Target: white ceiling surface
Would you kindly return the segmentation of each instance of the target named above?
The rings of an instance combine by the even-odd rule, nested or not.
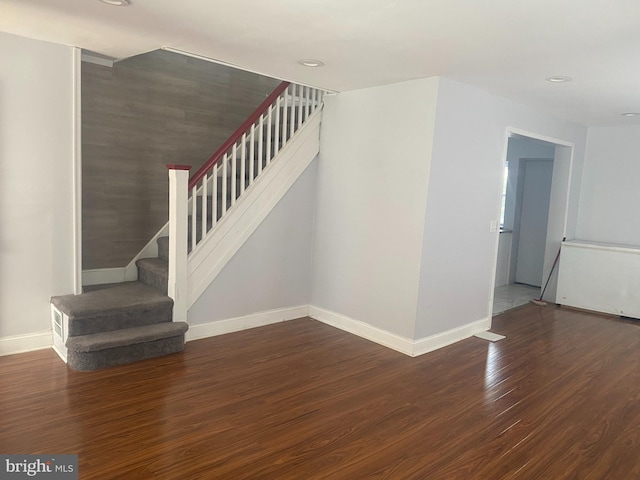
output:
[[[640,112],[640,2],[636,0],[538,0],[525,2],[512,0],[255,0],[132,0],[129,7],[113,7],[95,0],[0,0],[0,31],[81,47],[120,59],[163,47],[170,47],[230,63],[252,71],[339,91],[346,91],[430,76],[446,76],[588,126],[603,125],[640,124],[640,117],[626,118],[619,115],[624,112]],[[327,65],[313,70],[296,64],[302,58],[320,59]],[[547,83],[544,78],[556,75],[572,76],[574,81],[562,84]]]

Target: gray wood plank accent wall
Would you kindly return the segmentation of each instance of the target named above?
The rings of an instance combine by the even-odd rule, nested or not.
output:
[[[165,164],[192,164],[194,173],[240,125],[278,84],[278,80],[164,51],[155,51],[116,63],[112,68],[82,62],[82,121],[83,269],[124,267],[151,238],[168,219],[168,175]]]

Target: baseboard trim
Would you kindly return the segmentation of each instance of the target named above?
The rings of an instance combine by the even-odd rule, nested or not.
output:
[[[186,341],[191,341],[225,334],[287,321],[308,316],[309,314],[309,305],[300,306],[270,310],[249,315],[201,324],[190,324],[189,329],[186,334]]]
[[[477,321],[472,322],[456,328],[414,341],[412,356],[418,356],[447,346],[467,338],[471,337],[477,333],[486,331],[491,328],[491,316]]]
[[[10,355],[43,349],[52,347],[53,341],[52,332],[50,330],[29,334],[4,337],[0,337],[0,356]]]
[[[103,269],[91,269],[82,271],[82,285],[84,286],[105,284],[112,283],[119,283],[125,281],[125,268],[107,268]]]
[[[486,318],[437,334],[414,341],[352,318],[313,305],[302,305],[300,306],[276,309],[208,323],[190,325],[186,335],[186,342],[273,324],[308,316],[316,320],[410,356],[418,356],[447,346],[491,328],[491,317]],[[10,355],[43,349],[52,347],[52,334],[50,330],[31,334],[5,337],[0,337],[0,356]]]
[[[309,316],[314,319],[321,322],[335,327],[392,349],[411,356],[413,349],[413,340],[387,331],[358,320],[315,306],[309,305]]]
[[[418,356],[447,346],[472,336],[476,333],[488,330],[491,326],[491,318],[487,318],[477,321],[434,335],[413,341],[410,339],[379,328],[358,320],[318,307],[309,305],[309,316],[316,320],[382,345],[412,357]]]

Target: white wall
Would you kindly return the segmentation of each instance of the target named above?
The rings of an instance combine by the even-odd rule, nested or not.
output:
[[[73,161],[74,131],[73,127],[74,69],[74,52],[73,48],[0,33],[0,202],[0,338],[27,335],[49,330],[49,296],[73,293],[74,263],[73,238]],[[50,345],[51,339],[44,336],[34,342],[47,339]]]
[[[640,246],[640,223],[637,211],[640,204],[640,190],[638,183],[640,176],[640,125],[621,127],[594,127],[589,129],[576,237],[582,240]]]
[[[499,241],[497,263],[495,282],[495,287],[503,286],[509,284],[509,275],[511,264],[511,258],[512,240],[513,236],[512,232],[505,232],[500,232]]]
[[[490,220],[499,221],[501,187],[504,164],[507,126],[548,137],[575,143],[569,215],[575,218],[579,195],[579,187],[586,137],[585,127],[555,118],[538,111],[442,77],[438,94],[438,104],[427,208],[424,223],[424,236],[415,338],[426,337],[490,317],[489,304],[491,298],[498,237],[498,232],[489,232]],[[569,230],[575,228],[575,219],[569,222]],[[550,254],[552,262],[555,252]]]
[[[312,301],[313,305],[407,338],[413,338],[424,216],[434,123],[438,78],[429,78],[381,87],[343,93],[327,98],[323,120],[318,175],[318,188],[312,276]]]
[[[188,320],[191,325],[203,324],[278,309],[308,305],[310,300],[310,281],[311,253],[317,162],[317,158],[310,165],[211,284],[188,311]]]

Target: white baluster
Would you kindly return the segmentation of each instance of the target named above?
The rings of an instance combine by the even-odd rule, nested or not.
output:
[[[275,130],[274,137],[275,141],[274,148],[274,157],[278,154],[280,147],[280,108],[281,96],[279,96],[276,101],[275,108]]]
[[[228,174],[227,176],[228,168],[228,154],[223,155],[222,166],[222,207],[221,214],[223,217],[227,210],[227,188]]]
[[[288,87],[283,94],[284,105],[282,111],[283,109],[282,132],[282,146],[283,148],[287,141],[287,129],[288,107],[287,103],[288,97],[288,89],[291,87]]]
[[[267,137],[266,150],[265,167],[269,164],[271,159],[272,141],[272,106],[269,106],[267,113]]]
[[[213,165],[212,176],[212,220],[212,229],[217,222],[218,200],[218,163]]]
[[[208,178],[206,174],[203,178],[202,183],[202,226],[201,241],[206,236],[207,230],[207,214],[208,192]]]
[[[258,136],[258,170],[257,175],[261,174],[263,166],[263,159],[262,161],[263,153],[264,129],[264,115],[260,115],[259,123],[258,127],[259,129]]]
[[[312,114],[314,113],[318,105],[318,99],[317,101],[318,93],[318,89],[313,89],[312,94]]]
[[[197,243],[196,238],[196,227],[197,219],[196,221],[197,203],[197,184],[192,188],[191,201],[191,250],[195,249],[196,243]]]
[[[231,207],[235,204],[237,189],[236,191],[237,183],[236,185],[237,177],[237,144],[238,143],[234,144],[232,149],[231,164]]]
[[[311,87],[306,87],[305,98],[305,122],[309,116],[311,111],[310,106],[311,108]]]
[[[295,101],[296,85],[294,84],[292,85],[291,86],[291,97],[290,116],[289,135],[289,139],[293,136],[295,127]]]
[[[241,140],[241,166],[240,171],[241,169],[240,176],[241,176],[240,195],[244,194],[246,183],[246,141],[247,141],[246,137],[246,133],[243,133]]]
[[[254,173],[255,155],[255,123],[251,126],[250,137],[250,152],[249,175],[249,185],[253,184],[254,177],[255,171]]]
[[[296,130],[297,130],[301,127],[303,119],[303,105],[304,87],[300,85],[298,87],[298,112],[297,125]]]

